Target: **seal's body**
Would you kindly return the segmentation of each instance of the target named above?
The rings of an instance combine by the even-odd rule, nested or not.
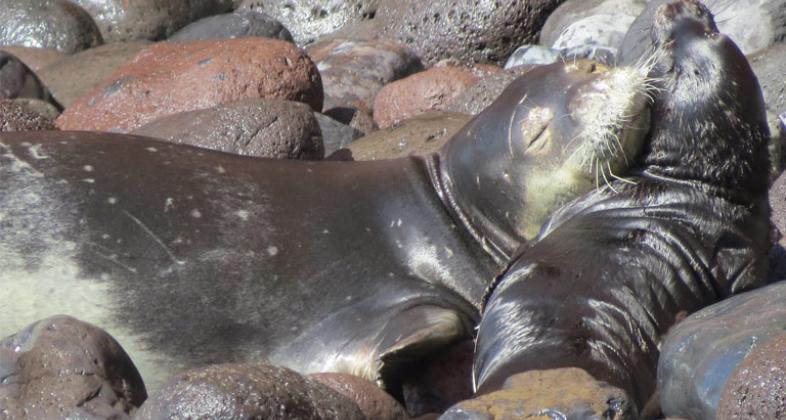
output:
[[[300,162],[254,159],[124,135],[66,132],[14,133],[0,138],[0,337],[15,332],[33,321],[56,314],[68,314],[106,329],[128,350],[151,390],[179,369],[216,362],[266,360],[304,372],[335,371],[390,381],[402,366],[435,349],[472,335],[483,291],[507,261],[490,232],[502,232],[519,245],[531,228],[522,223],[493,225],[502,219],[466,217],[466,208],[486,212],[506,207],[511,221],[524,212],[526,201],[487,201],[488,196],[461,191],[461,180],[485,166],[510,173],[508,189],[521,190],[539,174],[562,170],[568,178],[552,187],[567,192],[549,195],[549,206],[592,186],[590,166],[577,165],[581,156],[611,167],[623,167],[639,150],[646,130],[618,120],[631,115],[647,119],[643,76],[638,70],[603,71],[583,63],[557,66],[515,84],[517,100],[507,95],[492,117],[504,119],[500,128],[481,114],[453,140],[486,149],[479,160],[452,161],[452,152],[465,157],[458,146],[430,157],[371,162]],[[587,110],[575,103],[607,103],[608,95],[620,99],[619,116],[600,106]],[[543,160],[522,162],[543,167],[534,175],[520,178],[522,158],[533,153]],[[526,86],[545,83],[571,92],[526,92]],[[569,120],[561,112],[575,105],[583,117]],[[606,131],[584,126],[588,121],[610,121]],[[607,144],[612,136],[621,143]]]
[[[658,50],[655,74],[661,86],[653,105],[651,138],[645,148],[643,164],[630,179],[636,184],[614,182],[609,186],[587,194],[555,213],[531,248],[525,248],[503,276],[499,278],[485,306],[479,330],[475,361],[475,381],[481,393],[495,389],[510,375],[530,369],[581,367],[599,379],[629,391],[639,405],[653,393],[660,336],[671,326],[680,311],[693,311],[738,291],[761,285],[766,279],[769,207],[767,203],[767,124],[760,88],[743,55],[729,39],[718,33],[709,11],[697,1],[683,0],[662,6],[655,14],[652,35]]]

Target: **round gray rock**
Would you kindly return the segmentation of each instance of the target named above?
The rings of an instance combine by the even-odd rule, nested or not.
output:
[[[593,18],[578,26],[586,26],[599,18],[593,16],[601,16],[600,20],[609,20],[608,16],[620,18],[620,23],[624,23],[625,29],[621,30],[623,36],[632,22],[645,8],[647,0],[568,0],[562,4],[548,17],[540,33],[540,44],[548,47],[555,46],[561,37],[567,37],[567,31],[574,32],[579,28],[573,26],[587,18]],[[621,38],[612,43],[604,44],[618,49],[621,44]],[[617,29],[618,23],[612,20],[611,27]],[[582,44],[585,42],[576,42],[576,44]],[[604,29],[591,25],[597,29]],[[568,38],[577,39],[572,36]]]
[[[503,67],[507,70],[519,66],[546,65],[557,62],[561,57],[560,52],[550,48],[539,45],[526,44],[518,47],[508,59]]]
[[[66,53],[72,53],[98,45],[103,42],[99,29],[88,13],[80,7],[66,0],[3,0],[0,10],[0,45],[18,45],[27,47],[48,48],[53,48]]]
[[[267,365],[222,364],[187,371],[169,380],[162,389],[150,397],[135,416],[135,420],[150,420],[182,418],[194,418],[236,420],[255,419],[285,420],[294,419],[309,420],[328,419],[345,420],[366,419],[355,403],[329,387],[284,368]]]
[[[297,45],[302,46],[310,45],[318,40],[323,36],[339,29],[350,23],[362,20],[373,19],[377,12],[377,3],[381,0],[244,0],[238,10],[246,9],[257,10],[270,15],[279,21],[290,30]]]
[[[320,159],[325,156],[319,124],[309,106],[299,102],[269,99],[252,99],[233,103],[223,104],[213,108],[180,113],[161,118],[134,130],[132,134],[152,137],[180,144],[186,144],[234,154],[271,158],[292,159]]]
[[[56,316],[34,323],[18,333],[0,341],[0,417],[7,418],[45,419],[63,418],[98,419],[105,418],[122,419],[135,410],[147,397],[144,385],[138,372],[126,353],[114,339],[101,329],[67,316]]]
[[[188,25],[169,37],[169,41],[185,41],[211,39],[229,39],[252,36],[278,39],[286,41],[293,42],[292,34],[281,23],[272,17],[262,12],[254,10],[239,10],[235,12],[207,17]]]
[[[106,42],[114,42],[140,40],[160,40],[166,38],[179,29],[203,17],[231,11],[236,5],[236,0],[85,0],[68,0],[71,2],[80,5],[92,16]]]
[[[363,133],[356,129],[350,126],[337,121],[329,116],[319,113],[314,113],[319,125],[322,137],[322,141],[324,148],[324,155],[328,156],[338,150],[347,146],[357,139],[362,137]]]
[[[780,282],[764,288],[735,296],[696,312],[674,327],[662,341],[658,369],[658,385],[662,410],[665,415],[695,419],[710,419],[714,418],[725,385],[733,371],[751,351],[786,330],[786,282]]]
[[[21,61],[14,56],[4,51],[0,51],[0,99],[30,98],[43,100],[52,104],[58,109],[62,109],[59,103],[55,100],[50,92],[34,72]]]
[[[499,1],[455,0],[420,1],[404,1],[390,0],[381,2],[377,18],[380,22],[363,30],[397,40],[412,48],[428,66],[446,58],[455,58],[464,63],[479,62],[499,63],[504,62],[517,46],[534,41],[546,18],[562,0],[524,0],[503,2]]]

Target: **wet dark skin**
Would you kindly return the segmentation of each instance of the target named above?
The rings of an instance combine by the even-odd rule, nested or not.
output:
[[[653,14],[652,43],[663,50],[654,72],[660,88],[655,94],[650,135],[640,166],[629,179],[636,184],[617,181],[609,187],[588,193],[554,214],[532,247],[524,247],[504,275],[497,280],[485,305],[477,340],[474,373],[479,392],[486,393],[500,388],[506,377],[526,370],[580,367],[595,377],[628,391],[640,408],[654,391],[659,341],[681,311],[691,312],[737,292],[764,284],[766,276],[769,225],[767,140],[769,135],[760,87],[744,56],[730,39],[719,33],[709,12],[700,2],[685,0],[664,4]]]

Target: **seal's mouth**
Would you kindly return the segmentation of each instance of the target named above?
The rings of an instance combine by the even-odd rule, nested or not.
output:
[[[602,185],[610,185],[611,180],[616,179],[626,181],[620,174],[633,165],[633,160],[641,153],[649,128],[651,94],[654,89],[653,79],[649,75],[656,60],[652,59],[635,66],[614,68],[577,87],[568,104],[568,109],[572,118],[577,124],[577,131],[574,139],[575,149],[569,152],[567,164],[580,178],[590,181],[598,188]]]

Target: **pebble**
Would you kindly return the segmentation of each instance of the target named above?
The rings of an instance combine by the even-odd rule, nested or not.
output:
[[[289,159],[321,159],[324,155],[320,126],[311,109],[303,103],[271,99],[249,99],[244,101],[222,104],[212,108],[185,112],[169,115],[134,130],[130,134],[152,137],[180,144],[185,144],[235,154],[268,158]]]
[[[168,38],[169,41],[186,41],[212,39],[231,39],[245,37],[261,37],[270,38],[293,42],[292,36],[286,27],[269,15],[255,10],[242,10],[237,12],[206,17],[188,25],[178,31]]]
[[[0,99],[9,99],[24,98],[39,99],[50,103],[58,109],[62,108],[36,74],[20,60],[11,54],[0,50]]]
[[[102,44],[103,40],[97,26],[89,14],[83,9],[71,1],[65,0],[4,0],[0,9],[0,45],[11,45],[40,48],[52,48],[68,54]]]

